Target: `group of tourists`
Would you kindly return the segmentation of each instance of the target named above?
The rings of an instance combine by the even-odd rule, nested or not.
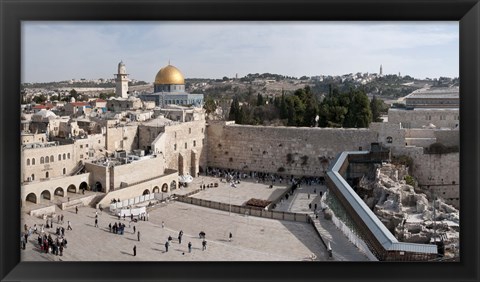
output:
[[[28,227],[27,224],[24,224],[24,231],[21,235],[21,249],[25,250],[28,242],[28,238],[34,234],[38,235],[37,239],[38,247],[41,252],[50,253],[54,255],[58,255],[63,256],[63,252],[67,245],[67,240],[65,236],[65,228],[62,226],[58,226],[55,230],[55,240],[52,236],[52,234],[48,234],[45,232],[45,228],[53,228],[53,217],[49,220],[45,215],[46,224],[41,226],[39,231],[36,224],[32,226]],[[57,223],[63,222],[63,215],[59,215],[57,219]]]
[[[116,222],[112,225],[113,224],[109,223],[109,231],[115,234],[123,235],[124,234],[125,226],[127,226],[123,223],[119,222]]]

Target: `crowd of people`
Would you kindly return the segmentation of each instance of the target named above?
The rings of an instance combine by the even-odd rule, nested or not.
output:
[[[67,240],[65,234],[65,228],[62,226],[58,226],[55,230],[54,237],[52,237],[52,233],[47,234],[46,229],[54,228],[53,223],[53,218],[47,218],[44,216],[46,223],[45,225],[40,225],[40,230],[35,223],[33,226],[28,227],[27,224],[24,224],[24,230],[21,235],[21,249],[25,250],[29,238],[35,234],[38,235],[36,241],[39,252],[49,253],[58,256],[58,255],[63,256],[64,249],[67,247]],[[63,215],[59,215],[57,219],[57,224],[63,224]]]

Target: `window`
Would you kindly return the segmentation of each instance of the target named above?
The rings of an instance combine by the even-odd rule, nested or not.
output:
[[[70,159],[70,153],[68,153],[67,156],[68,159]]]
[[[30,159],[27,159],[27,166],[31,165],[30,164]]]
[[[185,149],[187,149],[187,142],[185,142]]]
[[[66,168],[63,168],[63,173],[65,176],[66,172]]]
[[[46,175],[46,178],[49,178],[49,172],[47,170],[45,177]]]
[[[426,120],[431,120],[431,116],[429,115],[427,115],[426,118]]]
[[[393,142],[393,138],[390,136],[389,136],[386,138],[387,142],[388,143],[392,143]]]
[[[191,128],[189,128],[189,134],[191,134]]]
[[[446,120],[445,115],[441,115],[440,118],[440,120],[445,120],[445,118]]]
[[[174,144],[174,149],[176,152],[177,148],[177,144]]]
[[[32,158],[32,165],[35,165],[35,158]]]
[[[67,159],[66,158],[66,154],[64,152],[63,156],[63,160]]]
[[[80,156],[81,160],[83,158],[83,154],[81,154]]]
[[[84,146],[87,148],[90,146],[87,144]]]
[[[49,163],[49,157],[47,157],[49,156],[45,157],[45,163]]]
[[[54,157],[52,154],[50,157],[50,162],[54,163],[52,162],[54,162]]]
[[[101,140],[98,140],[99,145],[101,142]]]
[[[61,154],[59,154],[58,157],[58,161],[61,161]]]
[[[193,147],[196,147],[196,141],[194,139],[193,143]]]
[[[83,145],[80,145],[80,148],[83,148]]]
[[[40,164],[43,164],[44,162],[44,157],[41,157],[40,160]]]
[[[201,131],[201,133],[204,133],[204,128],[202,128]]]

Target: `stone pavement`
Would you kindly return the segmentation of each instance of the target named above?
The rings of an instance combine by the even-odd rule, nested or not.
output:
[[[294,261],[311,260],[310,256],[314,254],[317,260],[323,261],[330,260],[324,244],[311,224],[287,221],[280,221],[236,214],[173,201],[167,204],[158,205],[149,211],[149,220],[130,224],[128,217],[125,221],[105,212],[99,216],[99,228],[94,227],[95,208],[81,207],[77,215],[74,210],[62,211],[57,206],[57,214],[64,214],[65,218],[62,226],[66,228],[68,219],[72,222],[73,231],[66,231],[68,245],[62,257],[39,252],[36,235],[30,236],[26,251],[21,250],[22,260],[31,261],[59,260],[72,261],[248,261]],[[274,200],[287,188],[286,184],[278,184],[269,189],[269,184],[250,181],[243,181],[234,188],[216,178],[203,176],[194,179],[188,186],[176,189],[172,193],[185,194],[198,189],[200,184],[219,183],[218,188],[208,188],[197,193],[193,197],[240,205],[251,198]],[[324,241],[329,241],[333,250],[334,260],[362,261],[368,259],[329,221],[323,220],[323,215],[314,222]],[[276,210],[308,213],[314,216],[313,211],[308,209],[308,203],[320,205],[318,195],[320,191],[325,191],[326,186],[301,186],[288,200],[278,204]],[[125,235],[118,235],[109,232],[108,225],[119,221],[126,224]],[[44,224],[44,219],[32,217],[22,212],[22,223],[30,226]],[[202,252],[201,239],[197,236],[200,231],[206,232],[207,250]],[[165,252],[165,246],[168,236],[173,236],[173,241],[170,245],[169,252]],[[185,232],[180,245],[177,238],[179,230]],[[133,224],[140,233],[140,242],[133,232]],[[188,253],[187,245],[189,241],[193,244],[192,253]],[[137,246],[137,256],[133,256],[133,245]],[[228,236],[231,231],[234,239],[229,243]],[[54,233],[56,229],[49,229],[45,232]],[[54,219],[54,228],[58,227]],[[162,220],[166,225],[162,229]]]

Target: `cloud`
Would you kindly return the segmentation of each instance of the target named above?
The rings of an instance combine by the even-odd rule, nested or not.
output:
[[[377,72],[380,64],[384,64],[384,69],[416,76],[458,76],[459,39],[458,22],[274,22],[67,22],[25,22],[22,27],[22,61],[23,81],[49,81],[83,77],[88,78],[113,77],[118,61],[123,60],[132,78],[152,81],[157,71],[171,60],[172,64],[180,68],[186,77],[207,77],[214,78],[260,72],[269,72],[295,76],[323,74],[341,74],[355,72]]]

